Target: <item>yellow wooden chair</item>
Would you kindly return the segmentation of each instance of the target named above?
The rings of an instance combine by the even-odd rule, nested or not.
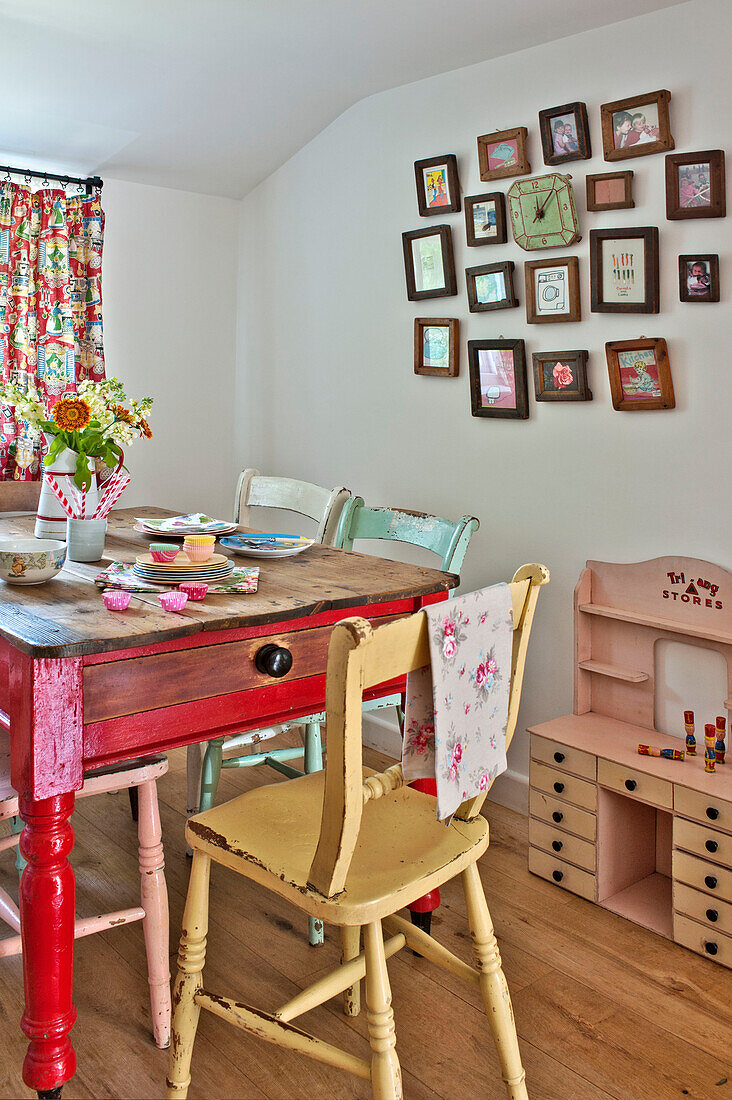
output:
[[[363,690],[429,664],[427,619],[423,611],[375,630],[362,618],[348,619],[334,627],[328,654],[326,703],[328,742],[326,770],[274,785],[259,787],[190,819],[185,832],[194,853],[175,982],[168,1098],[187,1097],[192,1053],[201,1007],[260,1037],[370,1080],[375,1100],[397,1100],[402,1090],[386,959],[405,946],[480,988],[510,1099],[525,1100],[527,1093],[509,994],[476,862],[488,846],[488,822],[479,814],[486,794],[464,801],[448,827],[436,820],[434,798],[405,786],[400,764],[375,775],[362,767],[361,719]],[[206,946],[210,863],[212,859],[266,887],[309,915],[342,927],[343,963],[272,1013],[205,990],[202,978]],[[476,965],[473,969],[395,912],[459,874],[462,878]],[[291,1021],[340,993],[345,993],[345,1012],[355,1016],[360,1010],[360,982],[365,976],[370,1062],[300,1030]],[[550,578],[545,566],[527,565],[518,570],[511,583],[514,615],[514,636],[507,741],[515,729],[528,641],[539,589]],[[359,952],[362,926],[365,951]],[[382,927],[390,934],[384,943]]]

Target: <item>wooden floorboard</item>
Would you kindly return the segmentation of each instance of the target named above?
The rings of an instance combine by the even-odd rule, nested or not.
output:
[[[512,995],[531,1100],[666,1100],[686,1096],[703,1100],[732,1098],[725,1055],[732,1047],[732,979],[726,970],[530,875],[526,866],[527,824],[521,816],[489,802],[491,845],[480,865]],[[75,995],[79,1018],[73,1032],[80,1072],[64,1091],[66,1099],[159,1097],[163,1092],[168,1053],[156,1050],[150,1038],[144,947],[139,923],[85,939],[77,944]],[[407,1100],[450,1100],[463,1095],[503,1100],[505,1093],[478,991],[405,951],[390,960],[398,1045]],[[329,929],[324,947],[308,948],[305,918],[281,899],[218,866],[213,868],[206,987],[272,1010],[333,965],[338,957],[338,933]],[[230,1098],[281,1100],[368,1100],[368,1084],[258,1041],[204,1012],[194,1057],[191,1100]],[[81,801],[74,817],[78,912],[85,915],[138,903],[136,837],[125,792]],[[171,770],[159,783],[171,913],[171,970],[174,962],[190,863],[184,853],[185,751],[170,753]],[[19,1077],[25,1043],[18,1024],[23,1005],[20,959],[0,960],[0,1098],[28,1096]],[[350,1021],[335,1000],[311,1013],[302,1025],[359,1056],[368,1057],[365,1015]],[[449,883],[433,923],[433,935],[458,955],[469,961],[470,944],[460,883]],[[258,783],[282,781],[263,768],[224,771],[219,796],[229,798]],[[15,893],[12,857],[3,855],[0,883]],[[368,762],[379,768],[391,762],[377,753],[367,753]]]

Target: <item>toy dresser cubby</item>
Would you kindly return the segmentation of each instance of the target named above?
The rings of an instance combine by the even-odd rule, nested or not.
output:
[[[704,771],[704,723],[732,709],[732,573],[697,559],[667,557],[630,565],[589,561],[575,588],[575,676],[574,713],[531,727],[529,869],[534,873],[724,965],[732,968],[732,754],[711,773]],[[637,754],[638,743],[683,750],[685,740],[655,731],[655,646],[669,639],[720,652],[726,662],[727,682],[724,700],[710,698],[708,712],[696,715],[697,754],[678,761]]]

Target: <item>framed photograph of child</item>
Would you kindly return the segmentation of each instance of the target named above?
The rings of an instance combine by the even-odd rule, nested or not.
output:
[[[586,104],[582,102],[576,102],[538,112],[544,163],[548,165],[555,165],[581,159],[588,159],[592,156]]]
[[[578,258],[574,255],[556,258],[524,262],[524,271],[527,324],[581,321],[581,317]]]
[[[667,348],[665,339],[641,339],[609,342],[605,345],[613,407],[619,411],[630,411],[671,409],[676,406]]]
[[[414,324],[414,374],[439,377],[457,377],[459,373],[459,320],[440,318],[416,318]]]
[[[470,313],[518,307],[518,302],[514,294],[513,281],[514,261],[504,261],[492,264],[471,268],[465,270]]]
[[[461,204],[456,155],[451,154],[418,161],[414,163],[419,213],[425,217],[456,212],[461,209]]]
[[[671,95],[667,90],[659,90],[630,98],[600,105],[604,160],[611,161],[642,156],[674,149],[674,140],[671,134],[668,108]]]
[[[586,178],[586,204],[588,212],[601,212],[618,209],[634,208],[633,189],[633,171],[620,171],[616,172],[593,174],[588,174]]]
[[[703,152],[675,154],[666,157],[665,165],[666,175],[666,217],[670,220],[726,217],[725,158],[723,150],[708,150]]]
[[[408,300],[413,301],[455,295],[457,290],[451,230],[450,225],[439,225],[404,233],[402,237]]]
[[[659,309],[659,236],[657,227],[590,230],[590,265],[591,311],[606,313],[657,313]]]
[[[533,363],[535,395],[537,401],[583,401],[592,400],[592,394],[587,383],[587,366],[588,352],[584,350],[534,353],[532,357]]]
[[[484,181],[527,174],[532,171],[526,153],[527,130],[524,126],[512,129],[494,132],[477,138],[480,179]]]
[[[719,256],[715,254],[693,255],[679,255],[679,297],[681,302],[719,302],[720,298],[719,267]]]
[[[507,234],[505,208],[505,196],[501,191],[466,197],[464,203],[467,243],[469,247],[507,243]]]
[[[525,419],[529,417],[524,340],[475,340],[468,343],[472,415],[478,417]]]

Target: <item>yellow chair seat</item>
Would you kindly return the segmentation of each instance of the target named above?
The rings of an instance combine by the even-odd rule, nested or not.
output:
[[[189,845],[206,853],[215,861],[259,883],[298,906],[308,914],[337,925],[368,924],[392,913],[457,875],[484,852],[488,844],[488,822],[480,816],[469,822],[454,819],[448,827],[436,820],[435,798],[405,786],[364,806],[360,832],[343,891],[330,900],[308,885],[308,877],[320,834],[325,772],[316,772],[285,783],[262,786],[188,820],[186,834]],[[364,768],[364,777],[373,773]]]

